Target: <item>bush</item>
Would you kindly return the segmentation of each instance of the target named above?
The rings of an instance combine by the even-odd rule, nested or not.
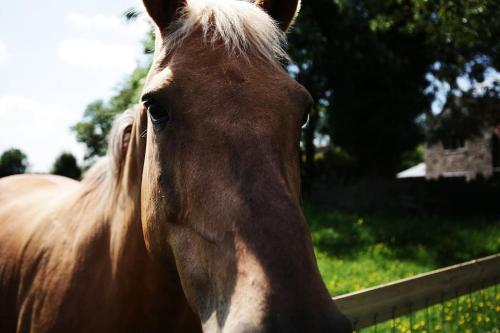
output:
[[[81,170],[77,163],[76,158],[70,153],[62,153],[55,161],[51,173],[54,174],[64,176],[78,180],[80,179],[81,175]]]
[[[5,177],[10,175],[26,173],[25,172],[28,166],[28,161],[27,157],[21,150],[14,148],[7,150],[0,156],[0,177]]]

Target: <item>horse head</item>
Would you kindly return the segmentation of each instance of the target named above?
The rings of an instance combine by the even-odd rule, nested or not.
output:
[[[259,0],[254,3],[231,0],[144,0],[145,7],[156,28],[156,48],[153,63],[145,84],[138,118],[142,121],[137,131],[146,132],[141,191],[141,216],[143,233],[148,253],[160,264],[175,267],[187,301],[200,318],[204,332],[348,332],[351,327],[334,305],[320,276],[305,219],[301,207],[299,157],[299,142],[303,120],[313,105],[307,90],[291,78],[280,64],[280,59],[286,57],[283,47],[285,33],[295,16],[299,5],[297,0]]]

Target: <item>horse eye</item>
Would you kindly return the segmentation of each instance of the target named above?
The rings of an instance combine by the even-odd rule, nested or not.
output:
[[[154,125],[160,125],[166,123],[170,118],[169,114],[167,110],[157,103],[153,102],[145,104],[150,117],[151,121]]]
[[[310,119],[310,112],[305,112],[307,113],[304,113],[302,120],[302,126],[300,126],[304,129],[308,127]]]

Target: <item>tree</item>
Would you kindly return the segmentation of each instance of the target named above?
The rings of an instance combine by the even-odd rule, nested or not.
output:
[[[51,171],[52,174],[64,176],[78,180],[80,179],[81,175],[81,170],[77,163],[76,158],[70,153],[64,152],[56,158]]]
[[[377,30],[384,30],[394,28],[411,33],[419,32],[425,36],[425,48],[434,61],[426,74],[431,81],[428,91],[431,95],[440,97],[442,101],[442,116],[436,114],[431,108],[427,108],[423,118],[428,140],[443,140],[450,136],[451,132],[465,139],[476,135],[486,126],[491,126],[498,122],[500,114],[500,81],[493,68],[500,68],[500,23],[497,18],[500,14],[500,2],[490,0],[460,0],[436,1],[414,0],[405,4],[407,15],[400,15],[394,10],[396,1],[391,0],[384,2],[386,15],[379,15],[374,23]]]
[[[129,79],[124,82],[118,90],[118,93],[105,103],[103,100],[97,100],[89,104],[84,112],[83,119],[71,128],[76,134],[77,141],[85,144],[86,150],[84,158],[91,163],[96,157],[104,155],[107,149],[107,136],[112,126],[113,118],[118,114],[124,111],[139,102],[140,95],[146,74],[149,66],[139,67],[134,71]]]
[[[5,177],[10,175],[26,173],[25,172],[29,164],[27,157],[21,150],[14,148],[7,150],[0,156],[0,177]]]
[[[301,14],[290,38],[290,49],[298,69],[297,77],[310,91],[321,109],[326,107],[326,118],[333,144],[341,147],[353,158],[358,175],[393,177],[404,153],[414,150],[417,144],[423,140],[421,119],[431,113],[430,102],[443,92],[429,88],[428,76],[450,83],[451,88],[456,87],[457,77],[465,75],[477,78],[476,83],[480,81],[486,67],[498,65],[500,24],[497,18],[500,14],[498,2],[493,0],[459,1],[395,0],[317,0],[303,3]],[[307,163],[314,164],[314,150],[312,143],[314,135],[305,136]],[[317,130],[312,126],[308,132]]]
[[[424,72],[432,60],[421,52],[422,39],[419,35],[409,36],[391,31],[383,34],[374,32],[370,27],[370,17],[364,0],[343,3],[324,0],[304,3],[301,15],[290,37],[291,52],[299,67],[298,80],[306,86],[316,100],[318,108],[326,108],[326,121],[333,144],[339,146],[351,156],[355,162],[356,173],[363,175],[392,176],[397,168],[403,153],[414,148],[421,140],[419,129],[414,120],[425,108],[428,101],[420,92],[426,87]],[[313,140],[315,136],[310,133],[305,138],[305,147],[314,150]],[[314,153],[305,151],[310,164],[314,163]],[[317,130],[311,127],[308,132]]]

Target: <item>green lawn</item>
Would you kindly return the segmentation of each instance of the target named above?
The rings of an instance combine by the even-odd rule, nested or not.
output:
[[[367,215],[330,211],[306,205],[305,212],[309,225],[320,270],[331,295],[338,295],[381,284],[439,268],[500,252],[500,220],[472,219],[458,219],[419,216],[415,217],[407,217],[381,214]]]
[[[305,212],[309,225],[316,255],[322,276],[331,294],[339,295],[411,276],[420,273],[493,254],[500,252],[500,220],[472,219],[457,219],[419,216],[412,217],[378,214],[365,215],[325,210],[306,205]],[[401,317],[367,328],[363,332],[427,333],[432,332],[447,333],[500,332],[496,326],[500,309],[500,295],[495,287],[431,307],[408,316]]]

